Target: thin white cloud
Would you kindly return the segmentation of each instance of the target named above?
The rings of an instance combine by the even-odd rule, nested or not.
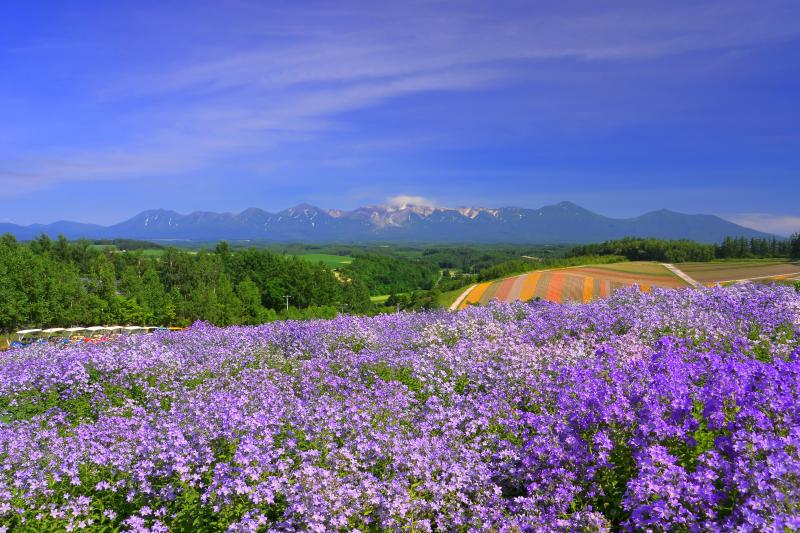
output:
[[[121,103],[132,110],[123,118],[137,127],[133,140],[76,150],[66,147],[57,154],[40,154],[0,175],[0,182],[7,195],[69,181],[126,179],[202,169],[218,161],[243,155],[272,153],[284,143],[314,141],[348,125],[344,113],[380,105],[391,99],[434,91],[478,90],[537,75],[529,62],[567,58],[585,61],[641,60],[696,50],[737,48],[778,41],[800,33],[791,16],[783,16],[795,5],[792,1],[770,0],[756,4],[747,1],[720,0],[700,3],[669,3],[652,12],[652,6],[633,1],[601,6],[594,3],[579,3],[546,12],[529,4],[511,2],[502,8],[474,2],[401,3],[374,10],[338,3],[336,9],[321,7],[279,11],[268,7],[245,22],[242,32],[251,35],[246,45],[209,31],[207,41],[188,45],[183,57],[170,57],[170,67],[132,73],[124,70],[107,87],[97,88],[106,105]]]
[[[325,90],[306,91],[284,96],[281,100],[258,107],[239,102],[213,107],[203,106],[178,112],[173,129],[154,131],[151,137],[123,150],[118,148],[100,149],[26,161],[18,160],[16,165],[31,169],[26,173],[0,171],[0,195],[12,196],[33,191],[56,183],[76,181],[120,180],[196,170],[232,154],[269,150],[284,142],[298,142],[333,126],[325,117],[378,104],[390,98],[426,91],[462,90],[487,85],[500,74],[484,69],[470,72],[442,72],[360,84]]]
[[[777,215],[762,213],[745,213],[743,214],[731,215],[723,217],[740,225],[766,232],[784,236],[788,236],[795,233],[800,233],[800,216],[788,215]]]
[[[368,15],[338,16],[330,11],[316,12],[312,9],[286,13],[285,24],[297,28],[288,42],[254,49],[234,49],[218,52],[213,60],[199,61],[162,73],[150,73],[147,77],[123,79],[115,88],[122,93],[136,92],[146,94],[183,90],[216,91],[237,87],[270,89],[312,83],[354,83],[366,80],[407,76],[491,64],[507,61],[572,57],[591,60],[638,59],[702,50],[747,46],[786,39],[800,31],[790,16],[793,2],[774,0],[756,5],[751,2],[726,0],[720,1],[662,5],[657,9],[639,2],[620,2],[600,7],[590,4],[546,11],[527,4],[498,7],[466,3],[408,4],[406,9],[371,10]]]
[[[388,205],[401,208],[411,205],[421,207],[435,207],[437,203],[432,200],[422,196],[410,195],[401,195],[403,194],[390,197],[387,200]]]

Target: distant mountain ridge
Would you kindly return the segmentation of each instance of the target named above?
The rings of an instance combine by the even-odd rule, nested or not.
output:
[[[162,209],[145,211],[124,222],[108,226],[61,221],[50,224],[35,224],[28,226],[0,223],[0,233],[11,233],[24,241],[44,233],[52,237],[62,234],[71,239],[80,238],[100,239],[115,238],[186,241],[246,240],[264,242],[404,242],[590,243],[630,236],[672,239],[689,239],[708,243],[721,241],[725,236],[768,237],[772,235],[732,223],[714,215],[690,215],[663,209],[632,218],[609,218],[566,201],[536,209],[513,207],[494,208],[474,207],[449,208],[413,205],[360,207],[349,211],[322,209],[305,203],[276,213],[252,207],[237,214],[199,211],[185,215]]]

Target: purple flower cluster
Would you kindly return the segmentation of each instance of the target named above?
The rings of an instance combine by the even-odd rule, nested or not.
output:
[[[4,353],[0,362],[0,527],[48,530],[92,528],[139,531],[451,530],[522,531],[626,530],[751,531],[800,529],[800,295],[789,288],[752,285],[721,289],[640,292],[635,289],[619,291],[610,299],[583,305],[497,303],[460,312],[403,313],[369,318],[343,316],[330,321],[282,322],[256,327],[215,328],[201,323],[186,331],[127,338],[117,343],[60,349],[44,346]]]

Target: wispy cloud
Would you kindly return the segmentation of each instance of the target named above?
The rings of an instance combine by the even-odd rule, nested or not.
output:
[[[388,205],[403,208],[409,205],[431,207],[436,206],[436,202],[423,196],[407,195],[398,195],[387,198]]]
[[[138,80],[128,78],[116,87],[119,92],[144,94],[188,90],[211,92],[232,88],[269,89],[306,84],[349,83],[405,77],[510,61],[572,57],[590,60],[631,60],[701,50],[742,47],[777,41],[797,35],[800,30],[789,15],[794,8],[791,2],[772,0],[758,5],[745,1],[729,0],[683,4],[673,3],[655,7],[638,2],[620,2],[599,7],[598,3],[566,2],[563,9],[547,10],[540,6],[508,2],[501,6],[471,2],[404,3],[402,9],[388,7],[383,10],[343,11],[346,16],[311,8],[283,14],[287,26],[295,29],[284,42],[246,49],[233,48],[220,51],[214,59],[195,62],[164,73],[152,73]],[[275,16],[269,11],[261,16]]]
[[[784,236],[788,236],[795,233],[800,233],[800,216],[790,215],[777,215],[762,213],[745,213],[743,214],[724,216],[729,220],[743,226],[766,232]]]
[[[376,10],[357,3],[280,10],[255,4],[245,8],[238,23],[247,39],[228,39],[210,29],[205,41],[189,44],[147,70],[121,71],[114,81],[95,88],[101,105],[122,108],[117,119],[135,129],[128,141],[98,142],[86,149],[75,150],[67,146],[52,153],[18,158],[13,166],[0,170],[0,189],[11,195],[68,181],[127,180],[162,174],[198,171],[226,159],[255,154],[275,154],[288,143],[315,142],[322,138],[336,139],[336,133],[351,127],[345,114],[383,104],[390,100],[424,93],[480,90],[535,79],[540,66],[550,61],[613,62],[640,61],[698,50],[735,49],[783,40],[800,33],[791,16],[781,17],[792,9],[794,2],[775,0],[761,2],[723,0],[697,3],[665,3],[654,12],[649,4],[631,1],[601,6],[593,2],[568,2],[547,11],[522,1],[490,6],[481,2],[405,2]],[[359,161],[345,156],[338,161]]]

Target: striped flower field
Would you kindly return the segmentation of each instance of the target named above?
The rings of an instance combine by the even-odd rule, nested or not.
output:
[[[526,301],[537,298],[554,302],[588,302],[596,298],[605,298],[611,295],[615,290],[636,285],[644,292],[649,292],[653,287],[674,288],[684,288],[688,285],[660,264],[648,262],[627,262],[618,264],[578,267],[545,271],[537,271],[495,281],[489,281],[476,285],[463,300],[459,306],[461,308],[476,304],[485,304],[494,299],[501,301]]]

